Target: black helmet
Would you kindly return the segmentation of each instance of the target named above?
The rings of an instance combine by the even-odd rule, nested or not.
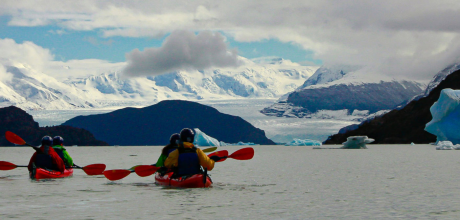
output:
[[[52,146],[53,144],[53,139],[49,136],[45,136],[43,137],[41,142],[42,146]]]
[[[53,139],[53,145],[59,145],[63,144],[64,140],[61,136],[55,136]]]
[[[178,144],[177,141],[180,140],[180,135],[177,133],[173,133],[175,134],[171,135],[170,140],[170,144],[172,145],[176,145]]]
[[[180,137],[181,141],[186,142],[188,142],[193,143],[194,139],[194,134],[193,130],[188,128],[183,128],[185,129],[182,129],[180,133]]]

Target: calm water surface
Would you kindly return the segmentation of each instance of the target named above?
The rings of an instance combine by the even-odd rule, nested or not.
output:
[[[201,189],[172,189],[155,185],[153,176],[141,178],[134,173],[120,181],[111,182],[102,176],[87,176],[82,170],[75,170],[73,177],[62,179],[36,182],[29,179],[26,168],[19,168],[9,171],[0,171],[0,219],[171,219],[373,219],[460,219],[460,178],[458,174],[460,165],[460,151],[436,151],[433,145],[369,145],[367,150],[320,150],[309,147],[263,146],[255,146],[255,156],[252,160],[242,161],[231,159],[218,164],[211,173],[214,183],[213,188]],[[107,169],[128,168],[134,165],[155,163],[162,147],[69,147],[68,150],[76,163],[82,166],[94,163],[106,163]],[[31,148],[0,148],[0,160],[12,162],[18,165],[26,165],[33,152]],[[232,146],[220,149],[228,149],[230,153],[240,148]]]

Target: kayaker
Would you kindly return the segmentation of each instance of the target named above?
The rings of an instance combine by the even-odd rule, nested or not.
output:
[[[171,135],[170,139],[169,144],[165,146],[162,150],[162,152],[155,165],[155,166],[160,167],[164,167],[164,162],[167,158],[170,153],[178,148],[178,141],[180,140],[180,136],[178,133],[174,133],[176,134]]]
[[[66,150],[63,146],[64,139],[60,136],[55,136],[53,139],[53,148],[60,157],[64,162],[67,167],[69,167],[73,166],[73,160],[70,156]]]
[[[62,172],[66,171],[65,170],[65,165],[63,161],[59,156],[54,150],[52,147],[53,143],[53,139],[49,136],[44,136],[42,139],[41,143],[42,143],[41,147],[34,153],[30,160],[28,167],[29,171],[32,172],[34,168],[34,166],[37,167],[52,170],[56,170]]]
[[[180,139],[179,148],[171,152],[163,164],[168,168],[177,168],[174,176],[185,176],[197,174],[201,172],[201,167],[206,168],[210,171],[213,169],[215,162],[213,159],[219,160],[219,157],[209,158],[201,149],[197,148],[193,145],[194,137],[194,131],[188,128],[184,128],[180,133]]]

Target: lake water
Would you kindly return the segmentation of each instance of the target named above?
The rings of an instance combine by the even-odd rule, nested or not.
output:
[[[252,160],[242,161],[230,159],[218,164],[210,173],[214,183],[213,188],[199,189],[173,189],[155,185],[153,176],[142,178],[133,173],[118,182],[111,182],[102,176],[87,176],[82,170],[75,170],[73,177],[69,178],[37,182],[29,179],[26,168],[19,168],[9,171],[0,171],[0,219],[14,218],[19,219],[234,219],[460,219],[460,177],[459,173],[460,159],[460,151],[437,151],[432,145],[368,145],[369,149],[361,150],[321,150],[310,147],[266,146],[255,146],[255,155]],[[94,163],[106,163],[107,169],[128,168],[135,165],[155,163],[162,147],[147,147],[69,147],[68,151],[78,165],[83,166]],[[0,148],[0,161],[7,161],[20,165],[26,165],[33,152],[31,148]],[[242,147],[232,146],[223,148],[231,153]]]

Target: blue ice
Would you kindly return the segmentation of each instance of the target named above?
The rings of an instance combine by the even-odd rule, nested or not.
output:
[[[433,104],[430,109],[433,118],[430,122],[426,124],[425,130],[428,132],[437,136],[437,142],[444,141],[449,141],[455,144],[460,144],[460,133],[458,132],[460,128],[460,90],[443,89],[440,94],[438,101]]]
[[[294,139],[294,140],[290,142],[285,144],[285,146],[320,146],[323,144],[319,141],[307,139]]]

